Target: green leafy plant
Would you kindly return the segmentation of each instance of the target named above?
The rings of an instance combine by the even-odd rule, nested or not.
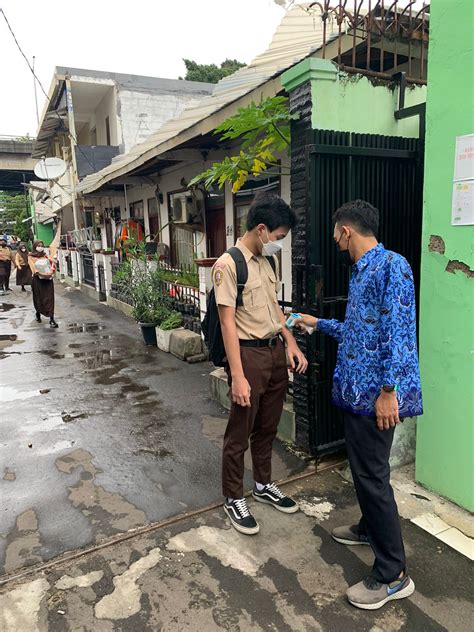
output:
[[[249,106],[239,109],[235,115],[227,119],[214,130],[214,134],[220,134],[220,141],[227,141],[240,140],[240,150],[238,154],[233,156],[227,156],[220,162],[214,163],[212,167],[193,178],[188,186],[204,185],[208,190],[216,182],[220,189],[226,181],[231,182],[234,194],[240,189],[249,177],[256,177],[267,171],[276,174],[284,173],[277,156],[283,152],[289,152],[290,144],[290,122],[298,118],[298,114],[290,114],[287,97],[274,96],[264,99],[259,103],[252,102]]]
[[[198,272],[191,271],[187,272],[178,272],[171,270],[164,269],[160,266],[157,270],[157,274],[161,280],[165,282],[188,286],[196,288],[199,288],[199,277]]]
[[[179,312],[173,311],[169,313],[167,318],[162,321],[159,325],[160,329],[167,331],[175,329],[182,326],[183,321],[182,316]]]

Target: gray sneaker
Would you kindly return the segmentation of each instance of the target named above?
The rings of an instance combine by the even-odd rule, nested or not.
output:
[[[360,534],[359,531],[358,524],[353,526],[343,526],[335,528],[332,532],[333,539],[339,543],[347,545],[370,545],[367,536],[364,534]]]
[[[346,593],[349,602],[355,607],[367,610],[375,610],[380,608],[386,603],[392,600],[398,600],[411,596],[415,590],[415,585],[412,579],[406,574],[402,579],[398,579],[388,584],[380,583],[371,576],[348,589]]]

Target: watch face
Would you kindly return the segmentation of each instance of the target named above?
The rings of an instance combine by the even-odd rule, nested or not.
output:
[[[395,386],[391,385],[385,385],[382,387],[385,392],[393,392],[395,390]]]

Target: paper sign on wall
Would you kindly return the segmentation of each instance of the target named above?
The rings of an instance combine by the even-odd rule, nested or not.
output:
[[[474,134],[456,137],[456,146],[453,185],[452,208],[452,214],[451,221],[452,225],[474,225]]]
[[[470,225],[474,224],[474,181],[465,180],[460,182],[455,182],[453,188],[452,211],[452,225]]]

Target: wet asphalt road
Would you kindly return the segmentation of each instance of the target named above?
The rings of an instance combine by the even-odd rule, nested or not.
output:
[[[49,329],[47,322],[35,323],[30,293],[23,294],[17,290],[0,298],[0,473],[0,572],[9,573],[19,568],[46,560],[128,530],[203,506],[220,499],[220,449],[226,415],[221,407],[209,399],[209,364],[188,365],[157,349],[145,347],[136,323],[104,305],[96,303],[78,291],[56,283],[58,330]],[[280,479],[303,469],[302,463],[277,444],[274,459],[274,477]],[[251,487],[251,478],[247,472],[246,484]]]

